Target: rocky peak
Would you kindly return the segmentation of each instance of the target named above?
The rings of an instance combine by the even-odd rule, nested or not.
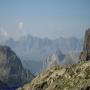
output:
[[[90,27],[87,31],[86,29],[84,40],[84,43],[83,50],[80,55],[80,60],[82,60],[89,61],[90,59]]]
[[[59,65],[62,60],[63,60],[65,55],[58,49],[59,50],[57,50],[53,53],[48,56],[43,65],[45,69],[46,68],[47,68],[53,65]]]
[[[84,50],[87,50],[85,49],[90,50],[90,28],[87,30],[86,30],[84,42]]]
[[[63,60],[63,59],[65,55],[61,52],[62,51],[58,49],[55,51],[55,55],[57,55],[59,57],[60,61]]]

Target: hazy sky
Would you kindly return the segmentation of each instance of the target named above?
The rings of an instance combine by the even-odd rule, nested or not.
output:
[[[60,36],[68,37],[75,36],[81,38],[85,30],[86,29],[90,27],[90,0],[0,0],[0,33],[8,37],[12,36],[13,37],[17,38],[21,36],[22,35],[30,34],[35,36],[42,37],[46,37],[53,38],[62,37]]]

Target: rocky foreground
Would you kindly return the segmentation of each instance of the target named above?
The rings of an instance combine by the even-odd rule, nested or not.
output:
[[[57,65],[53,66],[45,71],[44,71],[40,74],[33,80],[32,81],[31,83],[27,84],[17,90],[90,90],[90,61],[80,61],[79,63],[70,65],[66,67],[61,67]]]

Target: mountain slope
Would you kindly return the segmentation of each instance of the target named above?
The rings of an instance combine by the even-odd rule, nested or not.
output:
[[[0,80],[4,83],[6,83],[9,87],[16,88],[32,80],[33,76],[34,77],[31,73],[31,72],[24,69],[20,60],[17,56],[12,50],[10,50],[12,49],[7,46],[0,46]]]
[[[90,61],[87,62],[83,61],[78,62],[80,63],[70,65],[70,66],[65,67],[61,67],[56,65],[57,66],[53,66],[47,70],[43,72],[39,75],[33,80],[32,81],[30,84],[25,85],[21,88],[17,89],[20,90],[90,90]]]

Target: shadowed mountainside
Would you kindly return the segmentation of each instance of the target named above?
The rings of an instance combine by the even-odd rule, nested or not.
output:
[[[25,70],[23,66],[22,65],[21,61],[20,60],[17,56],[17,55],[11,50],[12,49],[7,46],[0,46],[0,80],[4,83],[8,85],[9,87],[16,88],[26,83],[31,81],[33,78],[34,77],[29,70]]]

